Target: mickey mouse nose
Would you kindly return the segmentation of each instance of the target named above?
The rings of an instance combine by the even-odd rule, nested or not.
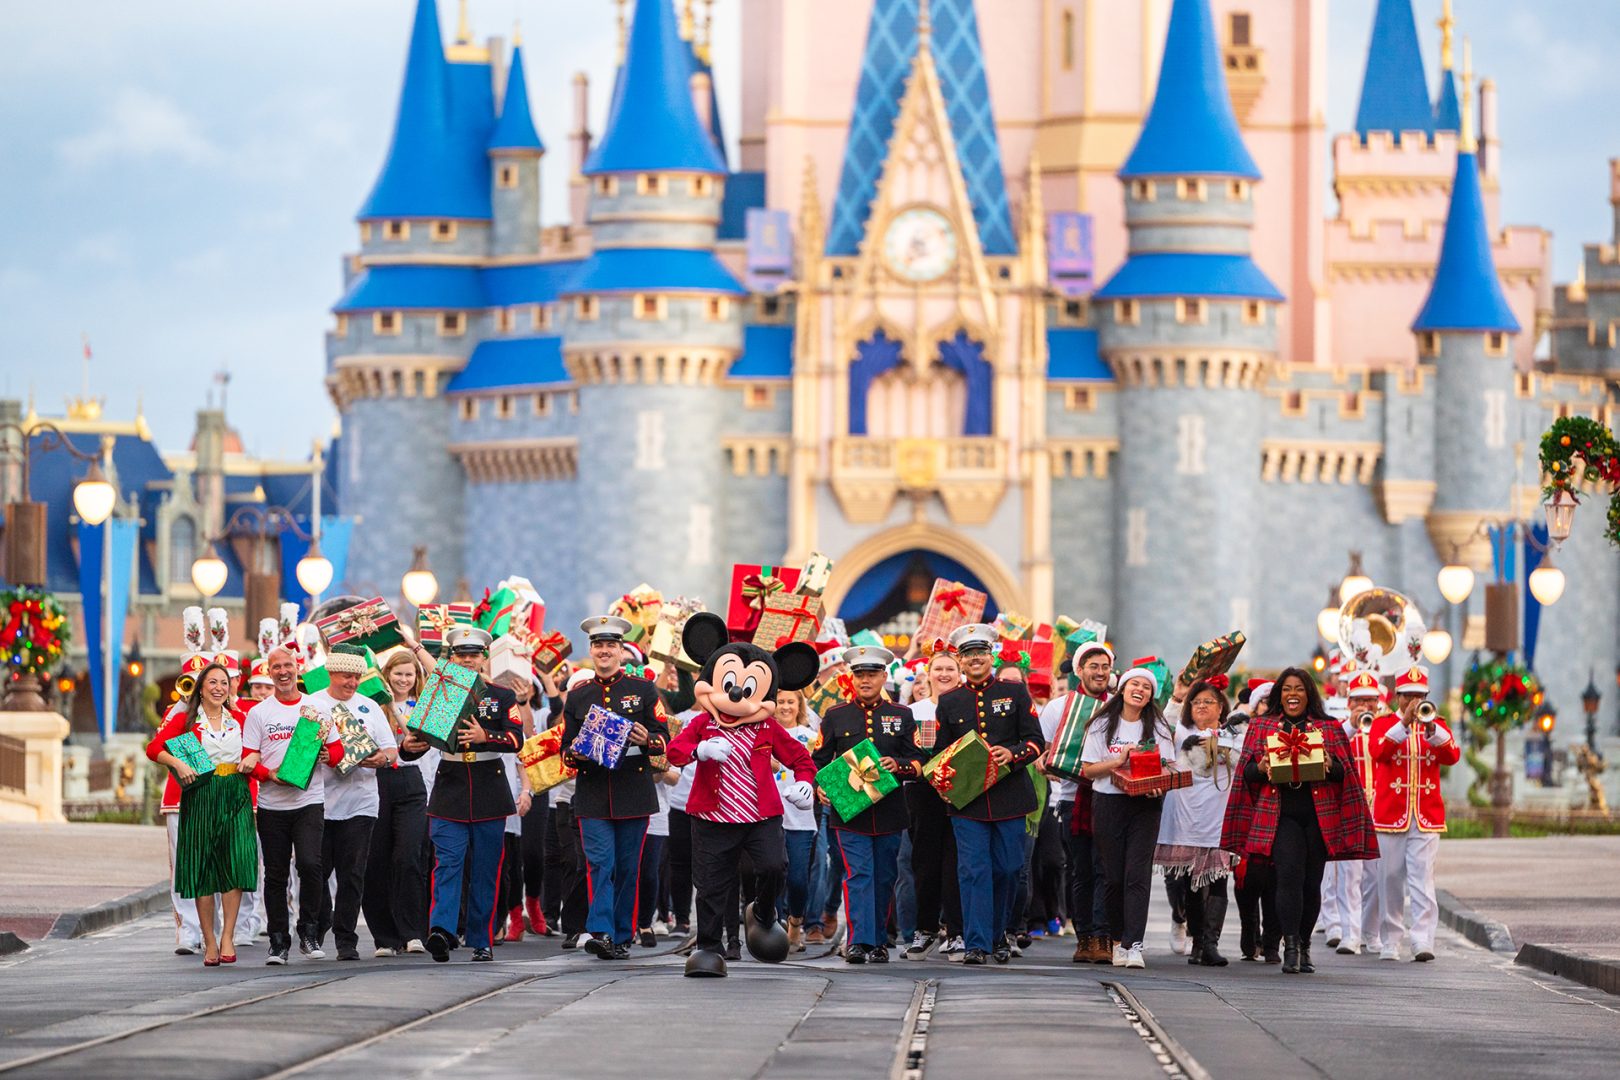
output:
[[[738,686],[734,686],[728,691],[728,695],[733,702],[741,702],[747,696],[742,687]]]

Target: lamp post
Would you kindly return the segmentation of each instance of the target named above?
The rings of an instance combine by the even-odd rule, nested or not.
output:
[[[15,423],[0,424],[0,456],[20,462],[19,485],[6,507],[4,578],[13,585],[43,586],[46,581],[46,505],[31,499],[31,464],[34,454],[62,450],[78,461],[88,463],[89,468],[74,488],[73,499],[76,515],[91,527],[102,525],[112,513],[118,494],[106,475],[100,459],[110,455],[111,438],[102,436],[100,453],[79,450],[58,426],[47,422],[35,422],[26,426]],[[36,447],[32,440],[36,434],[40,440]]]
[[[295,572],[300,585],[309,597],[312,608],[319,604],[321,595],[331,583],[334,575],[334,569],[330,561],[320,551],[320,540],[322,523],[321,508],[324,469],[323,464],[323,449],[317,441],[313,452],[311,525],[312,531],[310,548],[297,565]]]
[[[1542,734],[1543,748],[1543,768],[1540,784],[1544,787],[1556,787],[1553,749],[1551,739],[1558,715],[1550,702],[1543,704],[1534,717],[1536,728]]]
[[[1371,578],[1365,574],[1362,564],[1362,552],[1351,550],[1349,554],[1349,567],[1345,576],[1341,581],[1338,588],[1338,603],[1342,605],[1361,593],[1373,588],[1374,584]]]
[[[419,609],[433,602],[440,586],[427,561],[427,548],[423,546],[415,546],[411,568],[403,576],[401,582],[401,595],[414,607]]]
[[[1585,728],[1586,742],[1589,748],[1596,752],[1597,726],[1597,715],[1601,702],[1601,693],[1595,685],[1595,669],[1589,669],[1589,683],[1580,696],[1585,717]]]

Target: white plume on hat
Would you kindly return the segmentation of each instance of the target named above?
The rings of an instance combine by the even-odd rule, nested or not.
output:
[[[277,622],[278,643],[285,643],[296,639],[296,631],[299,621],[299,605],[291,602],[283,602],[279,608],[279,616]]]
[[[184,645],[188,653],[199,654],[207,652],[203,610],[200,606],[188,606],[182,610],[183,639]]]
[[[259,656],[268,656],[269,652],[280,643],[277,619],[270,617],[261,618],[258,630],[257,641]]]
[[[210,640],[209,650],[218,653],[228,649],[230,640],[228,615],[225,609],[221,607],[212,607],[207,610],[207,627]]]

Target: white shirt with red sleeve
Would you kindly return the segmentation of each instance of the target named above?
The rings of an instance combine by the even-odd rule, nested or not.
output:
[[[265,769],[273,775],[284,759],[286,750],[308,697],[301,693],[297,698],[287,702],[273,696],[258,703],[249,711],[243,729],[243,755],[257,752]],[[316,767],[306,791],[270,780],[261,783],[258,806],[260,810],[288,811],[325,803],[323,770]],[[335,726],[327,736],[328,763],[341,760],[341,740]]]

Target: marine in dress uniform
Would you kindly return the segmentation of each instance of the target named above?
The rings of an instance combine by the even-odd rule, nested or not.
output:
[[[975,729],[1012,772],[965,807],[949,809],[958,850],[958,874],[963,908],[965,964],[983,964],[990,953],[1002,964],[1012,956],[1005,937],[1016,882],[1023,860],[1024,818],[1037,807],[1033,782],[1025,767],[1038,758],[1045,746],[1032,700],[1024,684],[992,678],[992,651],[998,644],[997,632],[987,624],[969,624],[952,632],[950,644],[956,648],[967,678],[963,685],[940,697],[937,714],[942,744],[947,745]]]
[[[504,848],[505,820],[517,810],[500,755],[516,753],[523,742],[521,714],[512,690],[496,685],[486,685],[471,722],[459,732],[461,753],[441,752],[428,806],[429,830],[435,853],[427,947],[436,962],[445,962],[456,945],[464,877],[467,881],[466,943],[473,948],[473,961],[491,961],[496,901]],[[481,672],[486,667],[491,635],[479,627],[456,625],[446,634],[446,645],[451,661]],[[407,734],[400,757],[412,761],[428,751],[427,743]]]
[[[845,885],[849,940],[844,959],[850,964],[888,963],[887,922],[897,877],[901,839],[910,822],[905,799],[896,790],[847,821],[832,821],[833,836],[847,869]],[[868,738],[875,744],[883,767],[902,780],[919,778],[922,753],[915,745],[915,724],[909,708],[883,699],[882,689],[893,655],[886,647],[862,645],[843,650],[843,658],[850,668],[857,697],[833,708],[821,719],[821,745],[812,756],[818,771]]]
[[[572,806],[587,862],[589,897],[584,948],[600,959],[628,959],[635,934],[641,854],[650,816],[659,810],[652,758],[665,755],[668,736],[667,718],[656,687],[650,680],[627,674],[623,669],[626,651],[624,637],[632,627],[627,620],[614,616],[597,616],[580,623],[581,631],[588,635],[595,676],[571,690],[565,703],[563,745],[569,747],[579,733],[590,707],[599,705],[634,722],[624,754],[611,770],[584,756],[566,752],[565,761],[578,770]]]
[[[1400,943],[1405,934],[1403,908],[1410,900],[1413,959],[1421,962],[1433,960],[1438,917],[1433,873],[1439,835],[1446,831],[1445,807],[1440,789],[1441,767],[1457,764],[1462,753],[1448,725],[1437,716],[1425,723],[1418,716],[1429,690],[1427,671],[1415,666],[1396,680],[1397,710],[1375,720],[1370,739],[1374,762],[1373,819],[1380,847],[1380,891],[1383,910],[1381,959],[1398,960]]]

